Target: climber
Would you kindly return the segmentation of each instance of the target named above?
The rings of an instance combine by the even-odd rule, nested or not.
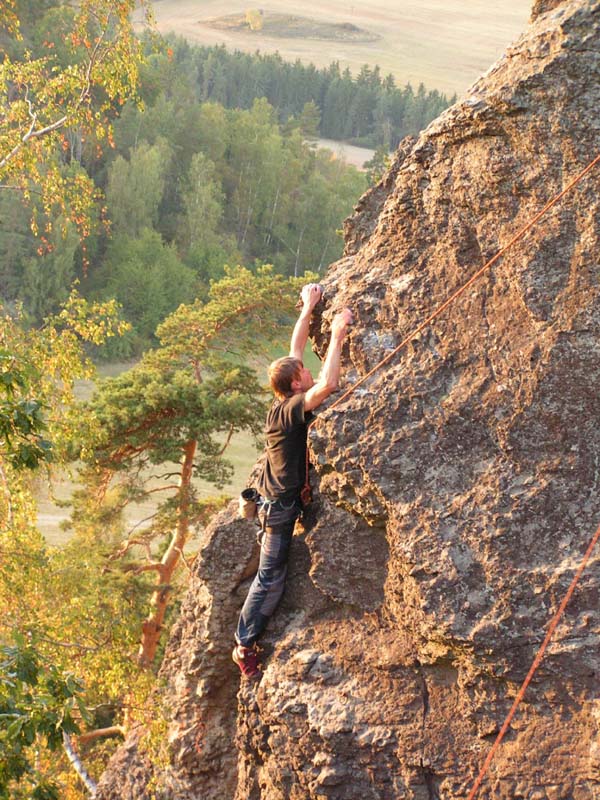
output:
[[[303,287],[301,295],[302,309],[293,331],[289,356],[278,359],[269,366],[270,384],[275,397],[266,419],[266,452],[265,465],[257,488],[261,497],[258,516],[262,526],[261,546],[259,567],[241,612],[235,636],[236,645],[231,656],[245,677],[253,677],[259,673],[258,657],[255,643],[274,611],[284,591],[288,554],[295,523],[302,511],[300,495],[305,480],[307,428],[314,410],[338,388],[342,345],[352,318],[351,310],[345,309],[334,316],[331,328],[331,339],[321,371],[316,382],[302,360],[307,341],[311,314],[323,294],[319,285],[312,283]]]

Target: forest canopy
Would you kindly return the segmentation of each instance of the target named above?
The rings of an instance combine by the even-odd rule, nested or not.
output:
[[[377,68],[365,67],[355,78],[334,63],[327,69],[284,61],[279,57],[192,46],[180,39],[159,40],[147,36],[137,53],[129,46],[130,67],[121,70],[124,51],[116,49],[113,72],[98,76],[111,87],[91,113],[84,77],[72,84],[72,118],[45,138],[36,138],[31,160],[14,163],[3,177],[15,190],[0,192],[0,283],[5,304],[22,303],[28,324],[39,324],[47,314],[56,313],[77,280],[81,294],[91,300],[117,299],[131,328],[126,337],[112,341],[98,355],[108,359],[134,357],[156,342],[154,331],[161,320],[183,302],[205,295],[210,281],[223,275],[224,264],[272,263],[283,275],[302,275],[307,269],[317,272],[342,255],[341,223],[367,186],[365,175],[313,145],[318,135],[383,145],[382,154],[407,133],[415,133],[448,103],[447,97],[424,89],[397,88],[391,75],[382,79]],[[91,62],[80,32],[73,36],[73,9],[54,0],[45,0],[41,9],[21,0],[16,7],[23,39],[4,33],[5,71],[9,64],[37,64],[56,81]],[[11,71],[4,72],[5,104],[13,113]],[[113,83],[112,73],[126,75],[128,83]],[[29,117],[24,106],[21,128]]]

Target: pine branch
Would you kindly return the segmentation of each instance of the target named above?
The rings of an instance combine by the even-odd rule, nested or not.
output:
[[[118,735],[125,737],[126,731],[123,726],[119,725],[98,729],[84,733],[78,736],[78,742],[81,744],[85,744],[98,739]]]

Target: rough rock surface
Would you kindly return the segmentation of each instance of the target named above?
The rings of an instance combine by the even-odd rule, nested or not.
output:
[[[263,640],[265,671],[260,682],[241,685],[229,657],[232,630],[256,560],[252,529],[229,509],[214,522],[162,666],[172,709],[172,764],[157,780],[170,800],[454,799],[466,797],[587,544],[600,521],[600,168],[596,169],[456,304],[337,409],[321,413],[310,439],[319,492],[306,530],[295,537],[287,593]],[[324,282],[327,306],[312,330],[320,353],[326,348],[329,319],[341,306],[351,306],[357,319],[344,353],[345,376],[351,385],[504,244],[600,150],[600,2],[538,0],[528,31],[461,101],[446,112],[415,141],[404,142],[387,177],[363,199],[347,226],[346,256],[331,267]],[[600,796],[600,553],[596,552],[486,779],[482,797],[537,800],[597,800]],[[123,753],[103,778],[98,800],[151,797],[139,772],[126,774]]]

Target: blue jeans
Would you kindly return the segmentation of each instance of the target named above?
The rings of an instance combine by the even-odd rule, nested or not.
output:
[[[287,572],[288,555],[295,523],[302,509],[298,501],[277,501],[276,503],[263,505],[259,511],[259,518],[264,530],[262,537],[258,571],[251,585],[240,615],[235,637],[237,643],[247,647],[252,646],[267,624],[268,620],[275,610],[283,594]]]

